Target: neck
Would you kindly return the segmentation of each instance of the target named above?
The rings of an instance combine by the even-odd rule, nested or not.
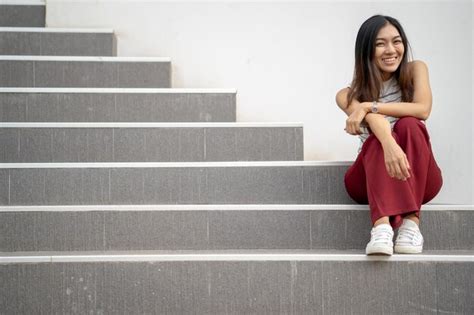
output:
[[[393,75],[392,73],[382,73],[382,80],[385,82],[391,79]]]

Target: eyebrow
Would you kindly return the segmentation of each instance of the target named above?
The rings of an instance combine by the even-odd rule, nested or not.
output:
[[[393,36],[392,40],[398,38],[402,39],[401,38],[401,36],[399,35],[394,37]],[[384,40],[384,41],[387,39],[383,38],[376,38],[376,42],[378,40]]]

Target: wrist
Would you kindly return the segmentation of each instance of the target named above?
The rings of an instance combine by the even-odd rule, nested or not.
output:
[[[382,139],[379,139],[380,143],[381,143],[382,147],[386,147],[397,143],[393,136],[391,135],[392,134],[388,135]]]
[[[367,113],[371,113],[372,111],[372,102],[364,102],[363,105],[363,107],[362,107],[365,112]]]

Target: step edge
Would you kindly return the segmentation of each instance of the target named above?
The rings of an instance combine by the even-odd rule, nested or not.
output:
[[[237,94],[237,88],[0,88],[0,93],[59,93],[79,93],[90,94],[94,93],[109,94],[174,94],[188,93],[231,94]]]
[[[69,62],[67,61],[78,62],[164,62],[168,63],[172,61],[170,57],[129,57],[97,56],[45,56],[23,55],[0,55],[0,61],[62,61]]]
[[[84,262],[144,262],[191,261],[375,261],[398,262],[402,261],[413,262],[474,262],[474,254],[470,250],[468,255],[463,251],[464,254],[412,254],[408,255],[396,254],[389,256],[378,255],[368,256],[362,253],[285,253],[284,251],[279,253],[224,253],[220,252],[214,253],[198,253],[193,253],[138,253],[134,254],[114,253],[63,253],[59,252],[50,254],[44,254],[40,252],[28,254],[24,253],[0,253],[0,264],[25,263],[61,263]]]
[[[62,169],[73,168],[161,168],[168,168],[199,167],[203,168],[208,167],[287,167],[310,166],[349,166],[353,161],[239,161],[237,162],[101,162],[79,163],[0,163],[0,169],[13,169],[58,168]]]
[[[4,0],[0,0],[0,5],[17,6],[46,6],[46,5],[45,1],[28,1]]]
[[[114,30],[109,28],[64,28],[32,27],[0,27],[0,32],[19,33],[83,33],[112,34],[114,33]]]
[[[369,205],[333,204],[292,204],[286,205],[264,204],[242,204],[204,205],[198,204],[182,205],[170,205],[159,204],[155,205],[55,205],[47,206],[0,206],[0,213],[15,212],[84,212],[105,211],[109,212],[136,211],[217,211],[369,211]],[[421,211],[474,211],[474,205],[461,204],[459,205],[422,205]]]
[[[270,127],[277,128],[303,128],[303,122],[220,122],[198,122],[166,123],[134,122],[130,123],[114,122],[110,122],[102,123],[98,122],[84,123],[72,123],[68,122],[62,123],[45,123],[41,122],[9,123],[0,122],[0,128],[9,129],[22,129],[29,128],[36,129],[40,128],[61,129],[78,129],[88,128],[92,129],[97,128],[173,128],[266,128]]]

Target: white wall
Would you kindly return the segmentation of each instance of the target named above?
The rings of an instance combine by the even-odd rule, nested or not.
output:
[[[173,58],[173,87],[206,88],[237,88],[237,120],[242,122],[259,121],[275,122],[279,121],[304,122],[305,148],[305,160],[354,160],[359,140],[344,133],[345,114],[337,108],[334,99],[336,92],[351,81],[355,38],[360,24],[371,15],[379,13],[395,17],[402,23],[413,48],[413,56],[428,63],[434,100],[432,114],[427,123],[435,156],[444,174],[444,188],[433,203],[473,203],[473,167],[472,52],[472,1],[416,2],[324,2],[320,1],[288,2],[255,1],[183,2],[155,1],[47,0],[47,26],[52,27],[105,27],[115,29],[118,41],[118,55],[123,56],[165,56]]]

